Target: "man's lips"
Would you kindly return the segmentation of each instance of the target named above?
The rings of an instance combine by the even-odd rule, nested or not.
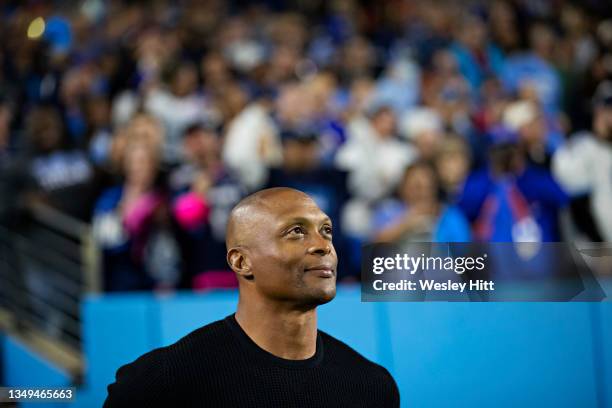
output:
[[[335,276],[335,271],[333,267],[329,265],[317,265],[315,266],[306,268],[305,271],[307,272],[311,272],[318,276],[322,278],[331,278]]]

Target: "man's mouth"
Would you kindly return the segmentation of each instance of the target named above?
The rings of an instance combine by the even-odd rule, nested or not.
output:
[[[324,278],[331,278],[335,276],[335,271],[333,267],[329,265],[327,265],[321,264],[323,265],[318,265],[311,267],[306,268],[305,271],[308,272],[312,273],[319,277]]]

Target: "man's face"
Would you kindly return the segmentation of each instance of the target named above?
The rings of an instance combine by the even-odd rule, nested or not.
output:
[[[306,196],[289,192],[280,194],[267,208],[258,214],[257,226],[258,230],[256,242],[251,245],[249,251],[256,290],[267,297],[282,301],[294,301],[309,306],[322,304],[332,300],[336,292],[337,257],[332,241],[332,227],[330,219],[323,213],[313,201]]]

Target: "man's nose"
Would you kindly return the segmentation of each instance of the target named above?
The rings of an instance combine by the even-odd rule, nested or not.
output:
[[[317,234],[313,241],[308,249],[309,254],[325,256],[331,253],[331,242],[323,237]]]

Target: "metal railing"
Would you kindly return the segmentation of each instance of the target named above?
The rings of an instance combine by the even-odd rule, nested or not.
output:
[[[42,203],[29,206],[24,216],[11,226],[0,224],[0,315],[4,317],[2,324],[3,328],[25,338],[34,339],[36,344],[50,344],[80,359],[81,345],[81,326],[80,305],[84,294],[100,292],[100,275],[99,251],[94,242],[90,226]],[[42,337],[48,341],[39,342]]]

